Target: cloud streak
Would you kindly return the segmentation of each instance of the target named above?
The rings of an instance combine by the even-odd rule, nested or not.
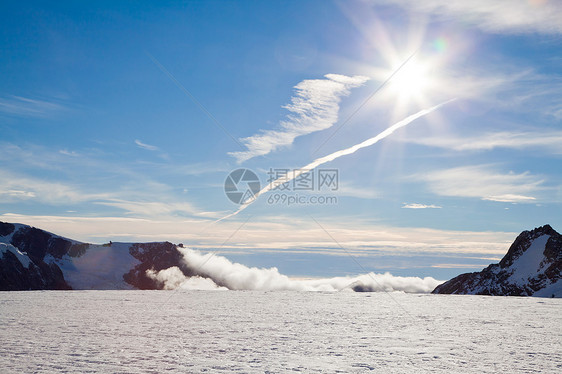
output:
[[[63,204],[76,203],[106,198],[110,195],[106,193],[94,193],[82,191],[80,188],[60,182],[50,182],[39,178],[29,177],[16,173],[0,169],[0,203],[7,202],[11,202],[31,199],[36,202],[41,202],[51,204]]]
[[[56,103],[40,100],[32,99],[24,97],[12,95],[6,98],[0,98],[0,113],[21,117],[28,117],[43,118],[59,112],[66,108],[61,105]]]
[[[263,156],[280,148],[290,146],[297,137],[327,129],[334,125],[338,119],[339,106],[341,98],[350,94],[350,89],[363,85],[369,78],[362,76],[349,77],[344,75],[334,74],[327,74],[324,79],[304,80],[294,87],[296,93],[289,104],[283,107],[290,112],[285,121],[280,122],[281,130],[263,130],[259,133],[249,137],[240,139],[248,151],[228,152],[229,155],[235,157],[238,163],[246,161],[257,156]]]
[[[542,131],[538,130],[533,132],[511,132],[507,131],[490,133],[476,136],[447,136],[401,139],[410,143],[455,150],[458,151],[488,151],[498,148],[521,149],[528,149],[530,148],[553,154],[562,154],[562,131]]]
[[[136,145],[143,149],[151,151],[157,151],[159,148],[157,146],[151,145],[144,143],[137,139],[136,138],[135,143]]]
[[[430,205],[415,203],[409,203],[411,204],[404,203],[402,207],[402,208],[407,209],[440,209],[443,207],[435,205]]]
[[[431,190],[438,195],[456,197],[469,197],[492,201],[521,203],[526,202],[533,202],[537,199],[535,195],[542,189],[543,180],[536,177],[527,172],[519,174],[511,172],[506,174],[492,170],[490,166],[483,165],[466,166],[424,173],[424,174],[415,175],[414,179],[426,182]]]
[[[423,1],[411,0],[375,0],[376,3],[396,4],[408,10],[412,10],[424,13],[437,15],[444,19],[471,24],[487,32],[514,34],[534,33],[549,34],[562,34],[562,4],[556,1],[502,0],[489,1],[485,0],[460,1],[440,0],[427,0]]]

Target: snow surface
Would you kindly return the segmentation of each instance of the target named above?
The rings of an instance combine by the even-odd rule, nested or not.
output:
[[[529,247],[520,257],[516,259],[510,267],[510,268],[515,269],[509,279],[510,283],[521,285],[525,285],[528,281],[528,277],[535,277],[542,273],[545,269],[540,267],[540,263],[544,258],[544,252],[546,244],[550,236],[548,235],[542,235],[534,240]]]
[[[32,262],[29,258],[26,253],[24,253],[20,252],[17,248],[10,244],[2,243],[0,243],[0,258],[3,258],[5,253],[9,251],[10,252],[14,254],[22,265],[23,267],[28,268],[29,268],[30,263]]]
[[[158,372],[237,372],[262,373],[266,372],[425,373],[560,373],[562,366],[562,299],[440,295],[419,295],[399,293],[352,293],[231,291],[233,292],[181,291],[54,291],[0,292],[0,365],[3,373]]]

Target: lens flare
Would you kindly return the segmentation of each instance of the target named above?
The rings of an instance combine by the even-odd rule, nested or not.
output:
[[[435,39],[432,43],[433,49],[437,51],[438,52],[445,52],[448,46],[448,43],[446,39],[442,37]]]

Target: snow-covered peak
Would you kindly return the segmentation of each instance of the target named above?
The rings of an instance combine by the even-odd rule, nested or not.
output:
[[[509,279],[511,282],[523,285],[529,281],[529,279],[539,274],[544,272],[546,263],[544,253],[545,247],[550,235],[544,234],[537,238],[532,240],[528,248],[517,258],[513,261],[510,267],[513,271],[511,276]]]
[[[462,274],[437,287],[433,292],[438,293],[473,294],[498,295],[556,297],[562,297],[562,236],[549,225],[545,225],[530,231],[523,231],[515,240],[502,260],[497,264],[493,264],[480,272]]]

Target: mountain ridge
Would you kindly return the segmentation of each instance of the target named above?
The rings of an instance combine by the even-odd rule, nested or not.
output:
[[[562,236],[547,224],[528,231],[523,231],[515,240],[499,263],[490,265],[479,272],[461,274],[436,287],[432,293],[439,294],[469,294],[503,296],[523,296],[562,297]]]
[[[17,223],[0,222],[0,290],[45,290],[96,289],[162,289],[160,282],[148,276],[146,270],[160,271],[176,265],[187,277],[193,274],[181,259],[181,254],[171,242],[136,243],[108,243],[99,245],[81,242],[63,237],[35,227]]]
[[[103,244],[89,244],[70,239],[25,224],[0,222],[0,290],[47,290],[94,289],[165,289],[166,285],[153,275],[163,270],[174,268],[185,277],[202,276],[190,268],[179,247],[170,242],[128,243],[111,242]],[[436,287],[432,292],[439,294],[471,294],[490,295],[562,297],[562,236],[548,224],[519,234],[499,264],[491,264],[480,272],[461,274]]]

